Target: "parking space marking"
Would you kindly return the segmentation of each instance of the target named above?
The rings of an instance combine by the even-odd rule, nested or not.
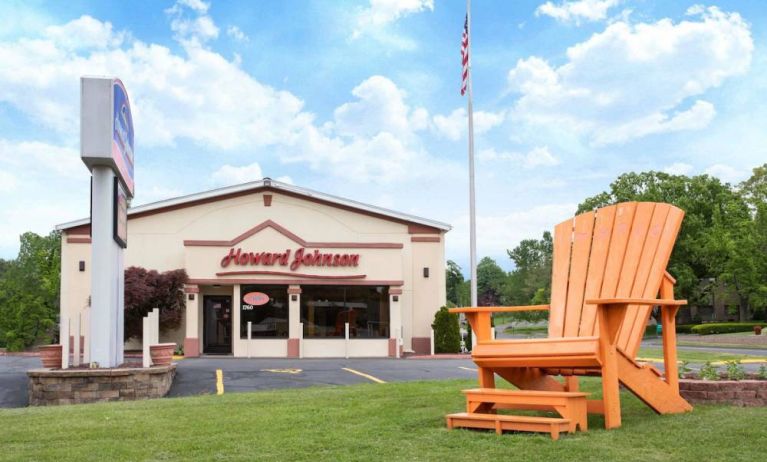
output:
[[[262,369],[259,371],[264,372],[279,373],[294,374],[298,374],[302,372],[302,369],[294,368],[289,368],[285,369]]]
[[[365,373],[348,368],[342,368],[342,370],[349,372],[368,379],[376,383],[382,383],[380,384],[386,383],[386,382],[380,379]]]
[[[223,395],[224,393],[223,374],[221,369],[217,369],[216,372],[216,385],[217,395]]]
[[[458,366],[459,369],[462,369],[468,371],[476,372],[477,370],[478,369],[465,367],[462,366]]]

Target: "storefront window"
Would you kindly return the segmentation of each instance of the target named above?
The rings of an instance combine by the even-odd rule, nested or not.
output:
[[[304,325],[304,338],[344,338],[345,332],[345,323],[349,322],[349,332],[351,338],[389,338],[389,306],[388,287],[380,286],[302,286],[301,303],[301,320]]]
[[[251,321],[251,338],[288,338],[288,301],[287,286],[242,285],[241,289],[240,312],[240,335],[242,339],[247,339],[247,323]]]

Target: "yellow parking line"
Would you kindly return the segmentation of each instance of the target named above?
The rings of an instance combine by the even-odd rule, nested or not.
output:
[[[216,385],[217,395],[223,395],[224,393],[223,374],[221,369],[217,369],[216,372]]]
[[[476,372],[477,370],[478,369],[471,368],[460,366],[457,367],[460,369],[461,369],[469,371]]]
[[[382,383],[380,384],[386,383],[386,382],[380,379],[365,373],[348,368],[341,368],[344,370],[351,373],[368,379],[376,383]]]

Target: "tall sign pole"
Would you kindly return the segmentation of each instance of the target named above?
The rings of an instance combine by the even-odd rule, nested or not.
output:
[[[123,363],[124,307],[124,269],[123,254],[127,244],[127,214],[128,202],[134,193],[134,136],[132,116],[126,88],[118,78],[82,77],[81,85],[81,158],[91,172],[91,309],[88,338],[91,361],[102,367],[116,367]]]
[[[468,152],[469,174],[470,229],[470,258],[471,274],[470,284],[471,306],[476,307],[478,303],[477,288],[477,265],[476,242],[476,223],[475,200],[474,146],[473,108],[472,101],[471,52],[470,52],[472,40],[471,33],[471,0],[467,0],[466,5],[467,12],[466,21],[467,46],[466,53],[468,58],[467,93],[468,133]]]

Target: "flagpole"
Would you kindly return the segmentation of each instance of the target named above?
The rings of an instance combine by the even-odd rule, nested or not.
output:
[[[471,4],[471,0],[466,0],[467,18],[467,31],[468,41],[467,45],[468,61],[467,91],[468,135],[469,188],[470,222],[470,264],[471,268],[470,281],[471,306],[475,307],[478,306],[477,286],[477,266],[476,243],[475,189],[474,158],[474,136],[473,117],[471,64],[472,58],[471,47],[473,39],[471,35],[471,15],[470,10]]]

